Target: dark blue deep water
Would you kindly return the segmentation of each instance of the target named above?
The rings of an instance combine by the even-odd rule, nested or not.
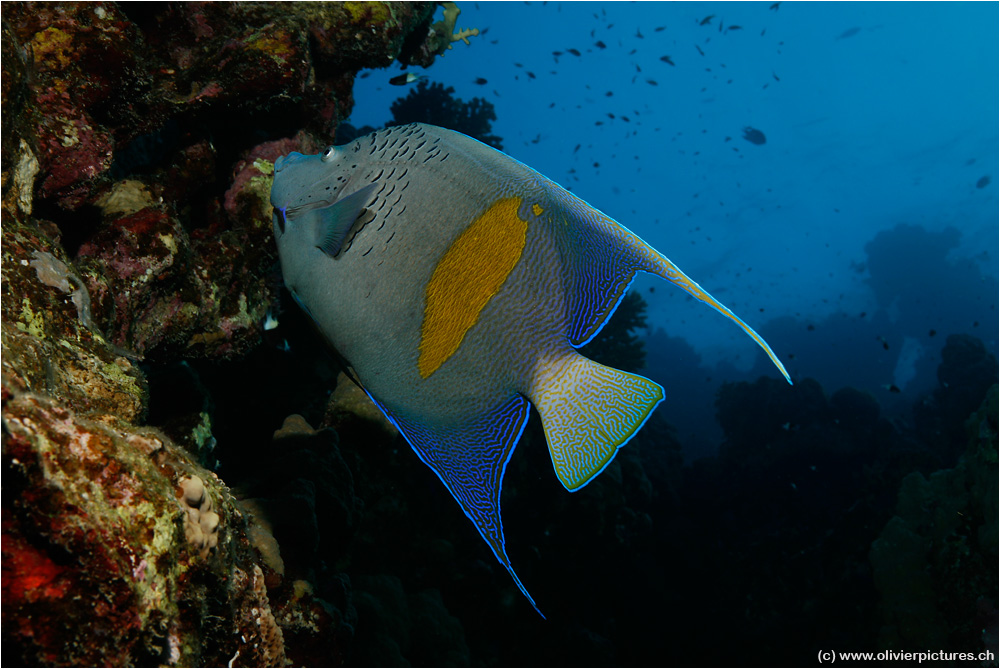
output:
[[[813,664],[819,650],[996,650],[996,488],[985,494],[985,533],[976,534],[977,522],[942,539],[905,508],[947,506],[927,482],[935,471],[959,468],[960,477],[974,476],[965,421],[997,380],[998,290],[998,7],[996,3],[465,3],[457,25],[483,31],[417,74],[467,102],[480,97],[496,109],[492,130],[507,153],[556,181],[644,238],[760,332],[784,361],[797,385],[789,389],[757,346],[725,318],[657,278],[641,276],[632,287],[646,301],[645,373],[667,388],[659,419],[622,451],[621,484],[569,495],[558,487],[538,438],[521,443],[508,472],[504,501],[508,549],[523,581],[550,619],[542,623],[522,600],[501,616],[473,595],[444,587],[445,602],[463,625],[474,660],[507,664]],[[354,126],[381,127],[391,119],[390,104],[409,90],[388,83],[400,68],[363,72],[355,87]],[[886,526],[900,513],[909,528],[909,545]],[[967,556],[950,562],[947,544]]]

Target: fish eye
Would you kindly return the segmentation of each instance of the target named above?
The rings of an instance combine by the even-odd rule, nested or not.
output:
[[[322,155],[322,160],[325,162],[329,162],[334,156],[336,152],[336,147],[332,146],[329,146]]]

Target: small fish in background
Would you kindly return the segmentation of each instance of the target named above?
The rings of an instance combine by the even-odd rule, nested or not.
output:
[[[294,152],[276,160],[270,201],[274,209],[273,228],[286,287],[349,367],[360,386],[445,486],[532,605],[536,606],[507,556],[499,507],[504,472],[528,420],[531,405],[538,412],[556,476],[569,492],[580,490],[601,473],[665,398],[662,386],[646,378],[596,363],[578,351],[604,327],[640,271],[662,277],[735,323],[763,349],[790,384],[791,378],[770,347],[754,330],[686,275],[668,259],[620,224],[513,158],[460,133],[419,123],[385,129],[310,157]]]
[[[579,57],[581,54],[578,50],[574,48],[571,48],[566,50],[566,52],[571,54],[572,55]]]
[[[477,77],[473,82],[474,84],[479,85],[484,85],[488,83],[488,79],[481,77]]]
[[[861,28],[859,27],[853,27],[846,30],[834,39],[837,40],[846,39],[856,35],[860,32]]]
[[[596,42],[594,46],[600,49],[606,49],[606,45],[602,40],[601,42],[600,40]]]
[[[780,6],[781,2],[776,2],[772,4],[771,4],[769,8],[769,9],[774,11],[778,11]]]
[[[668,64],[672,66],[675,66],[675,64],[672,60],[671,56],[667,55],[663,55],[665,56],[661,56],[659,60]]]
[[[708,15],[699,22],[699,26],[704,26],[710,24],[715,15]]]
[[[694,45],[696,49],[701,56],[705,56],[705,54],[703,50],[697,45]]]
[[[758,145],[762,145],[766,143],[766,138],[763,132],[750,126],[748,126],[743,129],[743,138],[753,144]]]
[[[878,335],[877,340],[881,343],[884,350],[889,350],[890,346],[887,340],[883,336],[879,336]]]
[[[412,72],[408,72],[392,77],[389,81],[390,85],[403,86],[412,83],[424,77],[423,75]]]
[[[991,183],[991,179],[989,175],[985,175],[979,179],[976,184],[976,189],[983,189]]]
[[[882,387],[886,390],[892,393],[896,394],[901,393],[901,389],[894,384],[883,384]]]

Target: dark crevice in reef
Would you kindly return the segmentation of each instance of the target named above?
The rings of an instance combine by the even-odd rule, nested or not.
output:
[[[88,241],[98,230],[102,223],[102,216],[101,211],[96,205],[83,205],[73,212],[69,212],[59,207],[53,201],[44,199],[37,202],[35,208],[35,214],[38,219],[51,221],[58,227],[60,243],[68,256],[74,258],[82,245]]]

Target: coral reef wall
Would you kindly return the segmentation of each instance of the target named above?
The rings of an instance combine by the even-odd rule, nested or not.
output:
[[[353,78],[362,67],[385,67],[397,59],[429,65],[444,48],[431,24],[435,3],[336,2],[332,3],[4,3],[2,19],[2,303],[3,499],[3,640],[22,664],[279,665],[308,659],[285,654],[286,637],[332,664],[343,655],[336,614],[316,603],[308,583],[286,579],[278,548],[260,510],[240,502],[211,470],[212,428],[207,408],[173,435],[148,428],[151,370],[186,360],[235,361],[259,345],[278,292],[268,199],[273,160],[291,150],[311,151],[331,141],[338,123],[351,111]]]

